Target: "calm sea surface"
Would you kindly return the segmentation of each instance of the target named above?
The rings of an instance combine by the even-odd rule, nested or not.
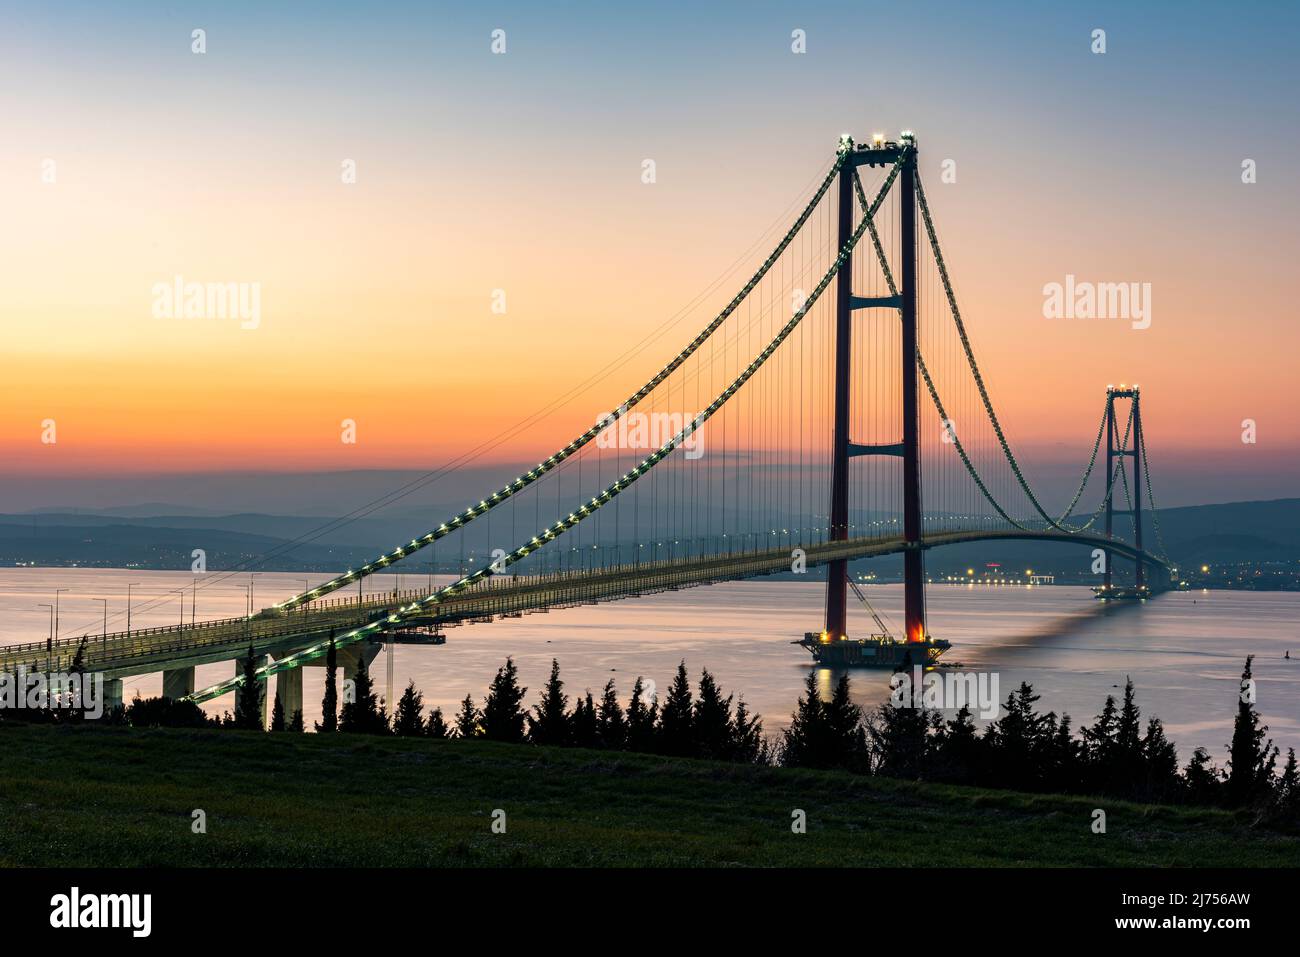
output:
[[[954,643],[946,660],[999,675],[1001,697],[1025,680],[1041,695],[1040,709],[1068,712],[1077,724],[1091,722],[1109,692],[1118,695],[1127,675],[1134,679],[1143,714],[1160,716],[1185,761],[1195,746],[1206,746],[1222,764],[1244,657],[1254,653],[1260,709],[1278,745],[1300,747],[1300,594],[1215,591],[1166,594],[1143,605],[1102,606],[1083,587],[930,586],[928,601],[930,631]],[[440,704],[449,716],[468,691],[478,699],[505,656],[513,655],[533,703],[556,657],[569,692],[599,691],[613,677],[625,702],[637,674],[665,689],[679,661],[685,659],[694,680],[706,666],[729,692],[741,693],[771,734],[786,724],[812,664],[806,652],[788,642],[820,627],[824,585],[757,581],[696,588],[646,598],[450,629],[444,646],[395,646],[392,651],[395,694],[412,678],[429,705]],[[185,590],[184,617],[189,622],[195,577],[189,573],[129,570],[13,568],[0,571],[0,644],[44,639],[50,631],[49,605],[59,588],[59,636],[99,633],[103,623],[100,597],[109,599],[109,630],[124,627],[127,585],[132,582],[132,627],[175,623],[181,616],[180,588]],[[212,573],[197,580],[197,618],[231,617],[245,613],[249,576]],[[257,609],[303,589],[303,575],[266,572],[252,578]],[[898,633],[902,615],[902,586],[871,586],[866,593]],[[853,674],[858,702],[872,705],[888,694],[886,674],[859,670]],[[319,716],[324,668],[307,668],[303,679],[307,726]],[[124,696],[160,694],[162,676],[150,674],[124,680]],[[233,664],[199,667],[200,688],[230,676]],[[384,653],[371,666],[379,692],[385,693],[387,663]],[[864,608],[850,609],[850,620],[862,634],[871,627]],[[234,708],[231,695],[208,703],[210,713]],[[403,576],[402,587],[418,587],[428,576]],[[374,590],[392,589],[394,576],[383,576]]]

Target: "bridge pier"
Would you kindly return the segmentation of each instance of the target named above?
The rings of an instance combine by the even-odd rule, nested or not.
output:
[[[174,700],[184,697],[193,693],[195,689],[195,668],[190,667],[163,670],[163,696]]]
[[[106,715],[112,709],[123,703],[123,684],[121,679],[103,678],[103,709]]]
[[[284,713],[286,724],[291,721],[295,712],[302,710],[303,694],[303,673],[300,667],[281,672],[276,675],[275,695]]]

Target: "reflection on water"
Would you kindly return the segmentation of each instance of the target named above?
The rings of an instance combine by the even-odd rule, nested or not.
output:
[[[1276,742],[1300,747],[1300,594],[1216,592],[1172,593],[1143,604],[1100,604],[1084,587],[932,586],[927,600],[930,631],[954,643],[946,659],[970,669],[998,671],[1002,698],[1023,680],[1034,684],[1043,710],[1067,711],[1077,724],[1092,722],[1107,693],[1118,693],[1128,675],[1133,676],[1144,715],[1162,717],[1184,760],[1195,746],[1206,746],[1220,763],[1230,734],[1239,674],[1246,654],[1255,654],[1260,708]],[[694,679],[707,666],[728,692],[743,694],[751,709],[762,713],[769,734],[786,724],[812,664],[807,652],[788,643],[822,624],[823,587],[817,583],[756,581],[696,588],[607,605],[591,606],[451,629],[444,646],[398,646],[393,649],[395,694],[412,678],[429,704],[440,704],[449,715],[468,691],[479,699],[505,655],[514,655],[531,705],[546,679],[552,657],[558,658],[569,694],[600,690],[613,677],[625,702],[637,674],[665,689],[679,661],[685,659]],[[99,633],[102,613],[97,597],[109,598],[110,630],[124,626],[126,585],[133,582],[133,627],[172,623],[182,615],[178,589],[185,589],[185,621],[197,594],[197,618],[236,616],[246,608],[249,575],[199,578],[183,572],[25,568],[0,571],[0,643],[45,639],[50,615],[38,603],[52,603],[59,587],[60,635]],[[253,580],[254,601],[259,608],[304,588],[302,574],[260,573]],[[897,634],[902,617],[902,586],[871,586],[868,596]],[[884,699],[889,689],[885,673],[859,670],[853,674],[857,701],[870,705]],[[324,669],[308,668],[303,682],[308,727],[318,717]],[[158,695],[162,678],[154,673],[125,680],[124,694]],[[227,678],[235,666],[223,663],[198,668],[200,687]],[[870,627],[864,609],[850,608],[851,621],[864,631]],[[385,658],[371,667],[381,694],[385,690]],[[366,591],[391,589],[395,576],[380,576]],[[234,707],[229,695],[207,705],[213,713]],[[428,576],[408,575],[401,586],[414,587]],[[819,675],[827,691],[836,675]],[[1288,648],[1297,660],[1283,660]]]

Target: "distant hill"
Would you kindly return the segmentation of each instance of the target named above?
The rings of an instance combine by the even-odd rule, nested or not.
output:
[[[119,510],[62,510],[0,516],[0,564],[76,565],[106,567],[189,568],[193,548],[203,548],[212,569],[270,558],[260,566],[269,570],[334,570],[363,561],[431,527],[463,506],[445,505],[363,517],[345,524],[332,524],[325,518],[249,513],[225,515],[179,514],[169,505],[170,514],[126,516]],[[1168,554],[1181,564],[1300,561],[1300,497],[1267,501],[1225,503],[1162,510],[1159,519]],[[926,565],[934,572],[996,562],[1010,569],[1062,574],[1082,572],[1090,559],[1088,551],[1071,545],[1024,542],[997,542],[954,546],[929,552]],[[896,557],[854,564],[892,575]],[[1128,519],[1117,518],[1117,532],[1127,538]],[[1154,547],[1154,529],[1148,520],[1147,537]],[[470,549],[481,550],[485,542],[471,539]]]

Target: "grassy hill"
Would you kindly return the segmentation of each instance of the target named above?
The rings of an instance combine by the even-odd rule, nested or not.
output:
[[[1294,866],[1300,859],[1300,839],[1249,826],[1247,819],[1220,811],[1137,806],[1107,799],[1032,795],[869,779],[841,773],[766,769],[649,756],[448,741],[90,727],[0,726],[0,866],[328,866],[341,865],[778,866]],[[1094,807],[1107,810],[1108,834],[1092,834],[1089,826]],[[807,812],[807,834],[791,833],[792,810]],[[193,810],[206,812],[207,834],[191,833]],[[491,833],[493,810],[506,811],[507,833]]]

